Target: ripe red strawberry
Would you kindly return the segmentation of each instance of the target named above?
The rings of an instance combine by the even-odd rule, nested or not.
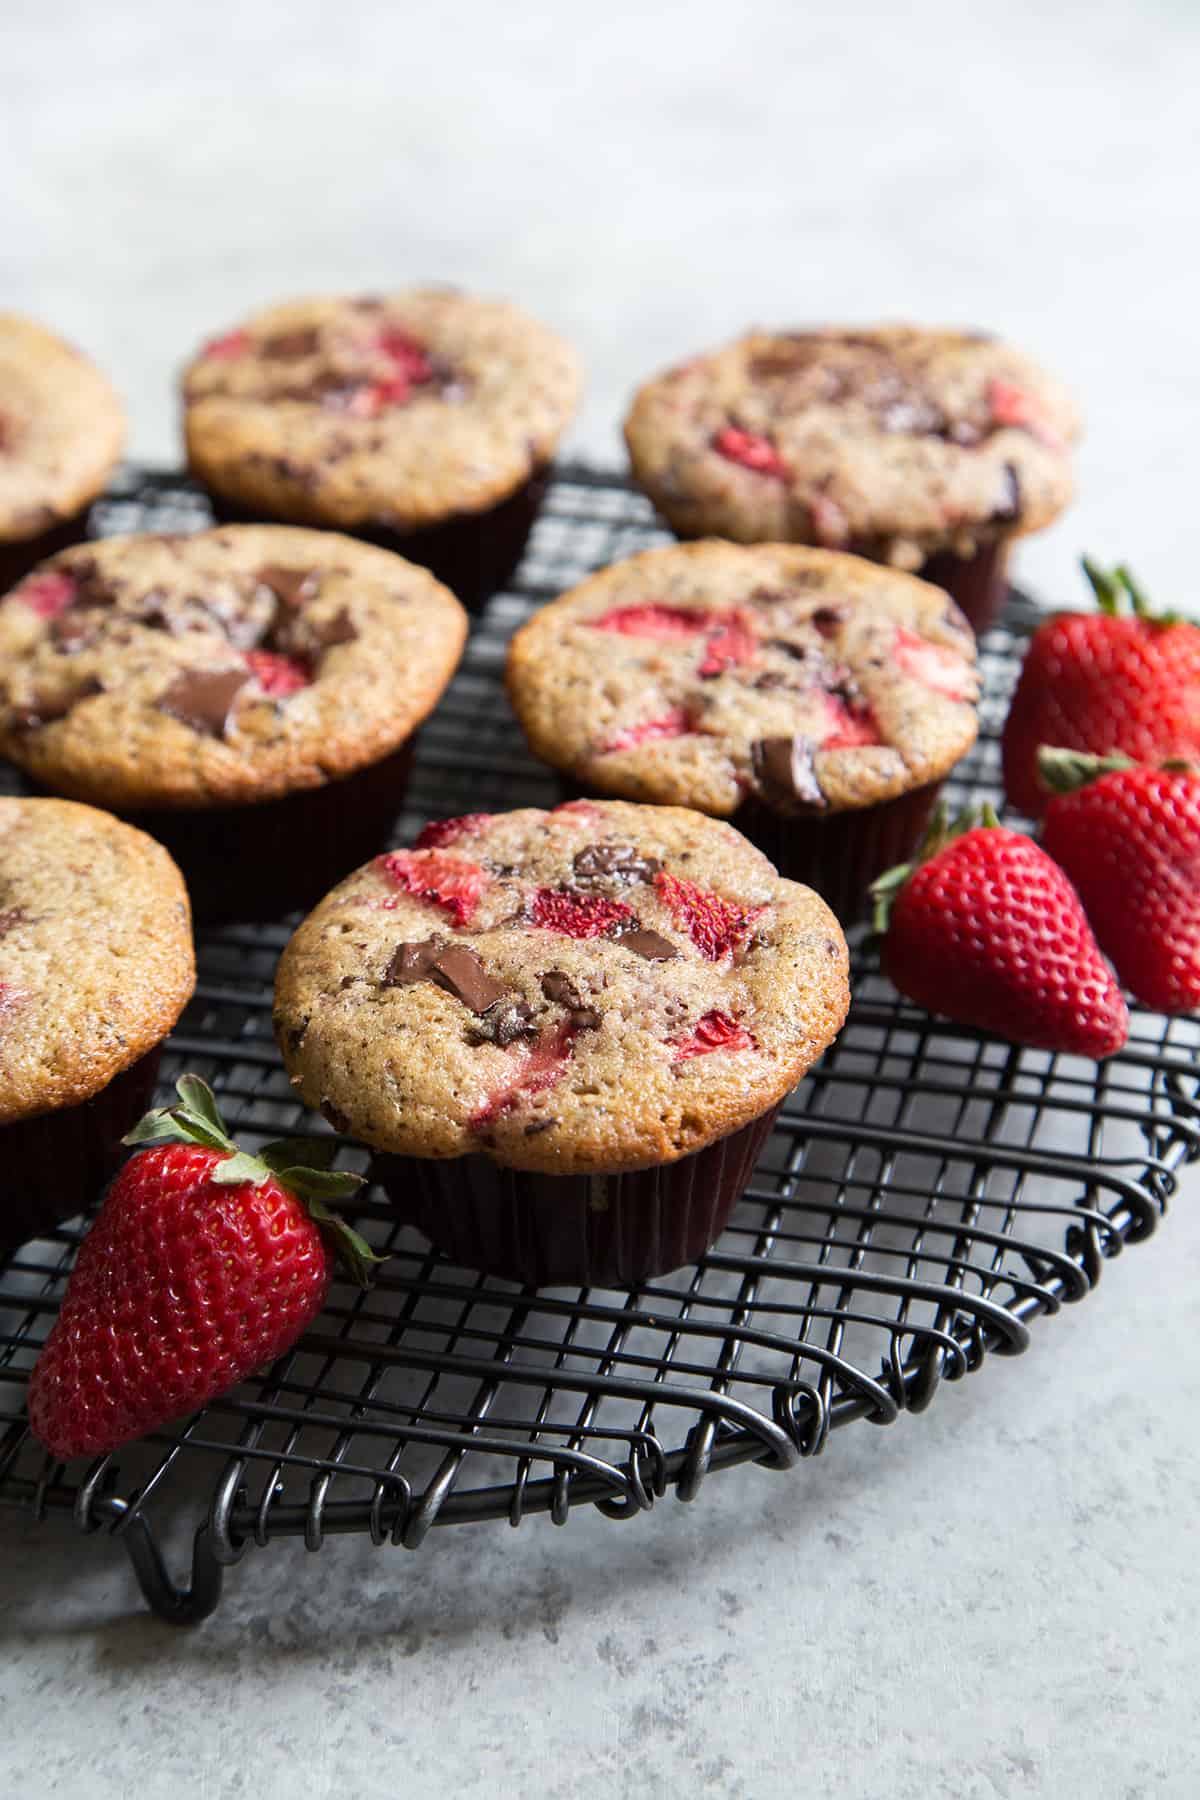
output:
[[[757,638],[744,615],[735,610],[724,618],[705,646],[703,659],[697,669],[701,678],[713,678],[733,667],[744,666],[751,662],[757,650]]]
[[[101,1455],[205,1404],[288,1350],[320,1311],[331,1281],[334,1240],[361,1280],[376,1257],[360,1237],[327,1210],[325,1200],[352,1193],[362,1178],[297,1165],[297,1157],[318,1147],[282,1142],[249,1157],[228,1137],[210,1089],[193,1075],[177,1082],[180,1104],[147,1115],[124,1142],[144,1146],[120,1170],[81,1249],[56,1321],[30,1379],[27,1410],[35,1434],[57,1458]]]
[[[399,329],[391,328],[381,331],[374,347],[390,361],[394,371],[393,380],[410,385],[418,385],[432,381],[434,369],[427,354],[417,342]]]
[[[692,1033],[682,1038],[671,1041],[674,1053],[672,1061],[679,1062],[720,1050],[738,1051],[757,1048],[756,1040],[747,1029],[719,1010],[713,1010],[701,1016]]]
[[[591,628],[619,635],[665,641],[684,641],[703,634],[710,629],[716,616],[709,611],[654,603],[640,603],[615,608],[595,619],[587,621]]]
[[[893,643],[893,655],[899,667],[935,690],[955,699],[962,699],[975,690],[975,673],[972,665],[959,653],[947,647],[922,638],[903,627],[896,627]]]
[[[838,694],[829,693],[824,696],[826,719],[824,732],[819,741],[819,747],[828,750],[876,745],[881,741],[876,723],[869,707],[864,704],[857,705],[852,709]]]
[[[542,888],[537,891],[529,905],[529,916],[532,923],[543,929],[555,931],[574,939],[584,940],[612,934],[622,927],[633,928],[636,924],[635,914],[624,903],[571,888],[557,890]]]
[[[303,660],[272,651],[259,649],[245,652],[245,660],[265,694],[271,697],[283,698],[311,684],[312,674],[309,665]]]
[[[988,383],[987,398],[992,423],[997,426],[1023,429],[1048,447],[1059,450],[1065,447],[1062,438],[1043,416],[1035,401],[1026,391],[1007,381],[996,378]]]
[[[691,722],[685,709],[676,705],[658,718],[618,729],[610,738],[596,746],[596,754],[609,754],[639,746],[644,743],[668,740],[691,732]]]
[[[688,932],[693,943],[707,960],[718,961],[731,954],[739,947],[764,909],[762,907],[746,910],[693,883],[666,870],[661,870],[654,877],[655,889],[677,923]]]
[[[51,569],[32,575],[18,586],[10,597],[19,601],[46,619],[55,618],[72,606],[78,592],[78,584],[75,578],[64,571]]]
[[[468,925],[489,882],[482,867],[461,858],[447,855],[435,849],[388,852],[376,859],[375,866],[405,892],[443,909],[457,928]]]
[[[1043,781],[1053,791],[1043,820],[1043,846],[1075,883],[1096,936],[1124,983],[1144,1005],[1169,1014],[1200,1009],[1200,767],[1142,767],[1121,756],[1098,758],[1047,748],[1040,757]]]
[[[901,992],[932,1011],[1018,1043],[1095,1058],[1110,1056],[1126,1043],[1129,1020],[1120,990],[1093,936],[1077,894],[1055,862],[1028,837],[1000,826],[987,808],[982,826],[965,817],[948,829],[944,816],[936,820],[918,863],[894,869],[874,883],[877,929],[885,932],[881,955],[882,970]]]
[[[212,360],[232,360],[242,355],[249,346],[249,336],[245,330],[238,328],[208,342],[204,347],[201,354],[204,358]]]
[[[1028,817],[1040,817],[1049,796],[1039,780],[1037,754],[1040,746],[1056,746],[1101,755],[1118,751],[1141,763],[1156,765],[1168,759],[1200,760],[1200,626],[1167,614],[1155,616],[1126,568],[1107,574],[1085,559],[1083,566],[1100,602],[1098,613],[1065,613],[1045,621],[1032,636],[1003,735],[1004,776],[1009,802]],[[1132,615],[1120,612],[1126,597],[1132,604]]]
[[[714,434],[711,446],[723,457],[757,473],[780,479],[786,479],[790,472],[787,464],[768,437],[733,426],[728,426]]]
[[[414,847],[418,849],[441,848],[456,842],[462,837],[483,828],[490,823],[493,815],[486,813],[472,813],[426,823],[414,841]]]

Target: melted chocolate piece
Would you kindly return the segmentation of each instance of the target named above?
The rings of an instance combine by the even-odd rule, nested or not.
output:
[[[802,808],[825,808],[826,802],[816,778],[814,764],[814,745],[810,739],[798,735],[758,740],[752,747],[752,763],[755,780],[767,804],[778,810],[798,810]]]
[[[548,1117],[532,1121],[525,1125],[523,1135],[527,1137],[533,1137],[557,1125],[560,1121],[554,1117]]]
[[[27,921],[27,915],[23,908],[17,907],[0,912],[0,939],[19,926]]]
[[[1004,466],[1005,486],[1005,496],[991,515],[993,520],[998,523],[1012,523],[1021,519],[1023,500],[1019,472],[1013,463],[1007,461]]]
[[[836,634],[846,619],[847,613],[844,607],[829,605],[819,607],[811,614],[811,623],[823,638],[829,638]]]
[[[498,1002],[488,1009],[477,1026],[468,1035],[468,1042],[475,1044],[490,1042],[504,1049],[522,1038],[532,1042],[538,1035],[531,1008],[524,1002],[508,998]]]
[[[576,882],[583,887],[598,885],[610,880],[619,883],[650,882],[662,866],[660,859],[644,856],[633,846],[625,844],[591,844],[575,854],[573,865]]]
[[[571,1022],[577,1030],[589,1030],[599,1027],[601,1016],[599,1011],[585,1002],[571,978],[562,970],[550,970],[541,977],[542,992],[549,1001],[565,1006]]]
[[[268,589],[282,606],[292,609],[298,608],[317,594],[319,586],[319,577],[316,571],[309,569],[297,569],[274,565],[264,565],[255,574],[255,581]]]
[[[350,1121],[328,1098],[322,1098],[319,1109],[322,1115],[335,1131],[342,1133],[348,1132]]]
[[[476,952],[464,945],[449,944],[440,950],[430,965],[430,979],[477,1014],[484,1014],[504,996],[505,988],[488,974]]]
[[[773,649],[797,661],[806,661],[812,653],[810,647],[793,643],[788,640],[778,638],[766,640],[765,648]]]
[[[679,953],[675,945],[663,935],[651,929],[641,928],[624,935],[620,940],[622,947],[630,950],[649,961],[663,961],[676,959]]]
[[[445,941],[440,938],[432,937],[422,942],[399,944],[394,951],[384,975],[383,986],[403,986],[430,979],[434,962]]]
[[[21,732],[32,731],[65,718],[79,702],[102,691],[101,683],[96,678],[91,678],[66,694],[55,697],[36,697],[29,705],[14,712],[11,722],[12,729]]]
[[[181,671],[157,701],[157,707],[196,731],[218,738],[225,737],[238,694],[251,678],[249,669],[212,670],[188,669]]]
[[[304,327],[272,335],[263,341],[259,347],[259,354],[265,358],[280,360],[291,360],[314,354],[319,347],[320,339],[318,330],[314,327]]]
[[[350,616],[347,608],[343,606],[333,617],[323,623],[311,622],[309,626],[310,634],[320,649],[324,650],[357,640],[359,634]]]

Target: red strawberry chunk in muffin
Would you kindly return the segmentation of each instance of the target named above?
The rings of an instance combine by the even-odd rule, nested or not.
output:
[[[596,747],[596,754],[604,755],[637,747],[648,742],[664,741],[689,734],[692,728],[689,716],[683,707],[676,706],[660,717],[620,729],[611,737]]]
[[[420,831],[413,846],[418,849],[432,849],[447,846],[473,831],[486,827],[493,815],[481,812],[467,814],[429,823]]]
[[[474,863],[433,850],[420,849],[412,851],[395,851],[376,858],[375,867],[409,895],[442,908],[457,928],[468,925],[488,884],[488,878],[484,870]]]
[[[669,1041],[674,1052],[672,1060],[677,1063],[720,1050],[738,1051],[757,1048],[757,1041],[749,1031],[720,1010],[712,1010],[701,1017],[692,1033],[687,1036]]]
[[[576,890],[540,888],[534,895],[529,907],[530,921],[539,928],[555,931],[574,939],[580,940],[612,935],[623,927],[632,928],[636,925],[636,917],[630,908],[621,902]]]
[[[390,328],[380,332],[374,347],[394,365],[393,380],[415,385],[433,380],[434,368],[425,351],[415,340],[399,329]]]
[[[603,818],[602,810],[595,802],[581,799],[561,803],[552,809],[551,816],[564,815],[586,824],[595,824]]]
[[[715,434],[712,440],[712,448],[724,458],[756,473],[779,479],[786,479],[790,473],[789,467],[768,437],[733,426],[727,426]]]
[[[33,575],[16,589],[11,597],[29,607],[42,618],[50,619],[59,616],[73,604],[78,592],[78,584],[72,576],[62,571],[48,570],[43,573]]]
[[[715,962],[731,955],[745,939],[765,908],[759,907],[748,911],[691,882],[662,869],[655,875],[654,884],[659,896],[679,925],[687,931],[693,943],[706,959]]]
[[[920,637],[903,627],[897,626],[893,642],[893,655],[898,667],[951,699],[966,699],[972,689],[974,680],[973,669],[959,653]]]
[[[203,357],[210,360],[232,360],[245,353],[249,344],[249,335],[244,329],[235,329],[210,341],[204,347],[202,353]]]
[[[569,1067],[576,1027],[567,1019],[532,1045],[512,1049],[509,1057],[517,1064],[513,1078],[493,1092],[485,1104],[470,1119],[471,1129],[478,1131],[514,1109],[522,1100],[555,1086]]]
[[[707,610],[646,603],[616,608],[598,618],[587,622],[592,628],[626,636],[669,641],[684,641],[705,634],[714,624],[714,615]]]
[[[1061,437],[1043,419],[1034,401],[1024,390],[1005,380],[994,378],[988,384],[987,401],[992,421],[995,426],[1022,429],[1049,448],[1061,450],[1066,447]]]
[[[697,674],[706,679],[720,675],[730,668],[744,666],[752,662],[757,650],[757,638],[745,617],[739,612],[735,611],[728,615],[720,627],[708,640]]]
[[[301,659],[268,650],[253,650],[245,653],[245,660],[265,694],[273,698],[283,698],[312,684],[312,674],[309,665]]]

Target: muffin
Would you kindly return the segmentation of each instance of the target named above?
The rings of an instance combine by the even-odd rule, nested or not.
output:
[[[584,789],[730,817],[787,875],[815,886],[846,924],[859,915],[873,877],[909,852],[921,834],[942,779],[976,740],[978,683],[973,634],[955,603],[930,583],[847,555],[801,547],[704,542],[651,550],[605,569],[536,613],[511,641],[507,670],[508,692],[533,752]]]
[[[555,333],[510,306],[432,287],[382,297],[297,300],[270,308],[208,344],[190,364],[183,379],[188,466],[232,516],[271,518],[342,529],[370,537],[428,567],[469,605],[477,606],[509,578],[518,561],[542,497],[548,466],[578,401],[579,375],[574,353]]]
[[[783,879],[733,828],[684,809],[591,802],[448,820],[426,828],[412,849],[381,856],[340,884],[303,923],[286,948],[276,978],[276,1034],[293,1083],[306,1103],[376,1152],[374,1172],[404,1216],[458,1262],[527,1282],[637,1282],[696,1259],[720,1232],[746,1183],[779,1104],[838,1033],[848,1009],[846,942],[830,912],[812,891]]]
[[[1079,434],[1079,416],[1063,387],[1028,358],[985,334],[886,326],[787,333],[753,332],[721,350],[700,356],[652,380],[637,393],[624,429],[636,478],[680,537],[720,536],[740,542],[798,542],[851,552],[924,576],[953,594],[977,632],[990,622],[1006,598],[1006,561],[1012,539],[1050,525],[1073,497],[1070,450]]]
[[[85,356],[39,325],[16,314],[0,313],[0,593],[41,560],[83,537],[86,508],[105,485],[120,456],[126,430],[122,403],[105,377]]]
[[[195,977],[188,896],[180,873],[162,846],[107,814],[69,801],[0,797],[0,1145],[4,1174],[0,1213],[0,1250],[7,1250],[77,1212],[94,1196],[117,1160],[121,1138],[145,1111],[154,1087],[161,1045],[193,992]]]
[[[47,789],[120,812],[164,841],[183,866],[199,916],[253,918],[311,903],[341,874],[383,843],[403,794],[412,733],[437,703],[457,664],[466,635],[466,616],[452,595],[424,570],[380,549],[338,535],[283,527],[247,525],[196,534],[113,537],[68,551],[38,568],[0,604],[0,750]]]

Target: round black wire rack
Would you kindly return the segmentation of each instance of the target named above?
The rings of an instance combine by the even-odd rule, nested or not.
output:
[[[334,1532],[417,1549],[433,1526],[544,1513],[561,1525],[579,1504],[627,1519],[670,1492],[692,1501],[713,1473],[746,1462],[782,1471],[823,1450],[832,1430],[862,1418],[882,1425],[929,1405],[940,1385],[1025,1348],[1032,1321],[1090,1293],[1107,1259],[1155,1230],[1184,1162],[1200,1155],[1200,1022],[1135,1012],[1128,1049],[1103,1065],[1022,1049],[937,1021],[898,997],[857,942],[851,1017],[841,1038],[786,1104],[748,1192],[716,1246],[699,1265],[632,1291],[522,1289],[454,1266],[397,1222],[372,1188],[348,1211],[387,1261],[370,1293],[337,1284],[316,1326],[276,1365],[191,1419],[89,1467],[56,1465],[27,1433],[24,1382],[55,1315],[86,1221],[74,1221],[0,1263],[0,1501],[42,1514],[67,1509],[83,1531],[107,1530],[124,1540],[151,1608],[176,1623],[197,1622],[217,1604],[223,1572],[251,1546],[297,1535],[314,1551]],[[505,640],[533,608],[604,564],[668,538],[645,501],[612,475],[574,466],[559,470],[518,578],[478,622],[458,677],[422,735],[398,842],[429,817],[557,801],[555,778],[529,758],[502,693]],[[202,934],[199,988],[164,1057],[164,1090],[185,1067],[205,1075],[244,1140],[328,1132],[294,1102],[271,1037],[271,979],[290,924]],[[1000,797],[997,737],[1034,607],[1017,594],[981,647],[986,686],[980,743],[949,784],[951,801]],[[129,469],[92,513],[92,532],[195,529],[211,522],[205,498],[177,476]],[[172,1580],[160,1549],[161,1521],[183,1513],[196,1535],[188,1580]],[[362,1153],[344,1144],[341,1164],[363,1167]]]

